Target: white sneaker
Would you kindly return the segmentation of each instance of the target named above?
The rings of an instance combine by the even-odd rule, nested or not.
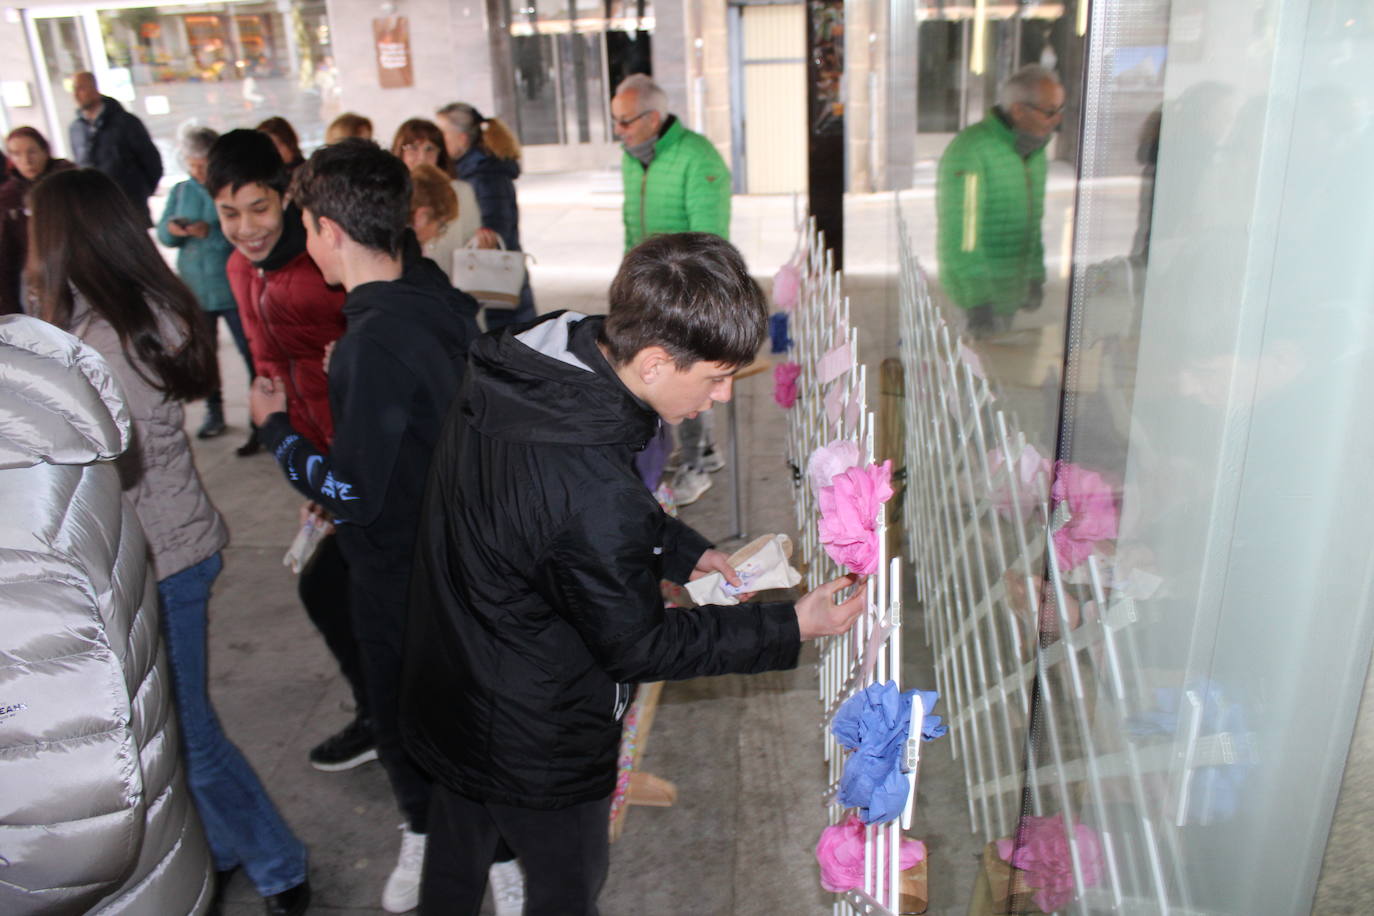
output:
[[[713,448],[707,448],[702,455],[700,463],[700,468],[709,473],[714,473],[724,468],[726,463],[722,454]]]
[[[675,494],[677,507],[681,507],[691,504],[700,498],[712,486],[712,480],[707,472],[689,467],[683,467],[675,476],[672,485]]]
[[[399,914],[409,912],[418,906],[427,835],[412,832],[407,825],[401,824],[402,840],[397,863],[390,875],[383,890],[382,907],[386,912]]]
[[[495,907],[495,916],[522,916],[524,910],[525,896],[524,876],[517,860],[492,864],[489,873],[489,882]]]

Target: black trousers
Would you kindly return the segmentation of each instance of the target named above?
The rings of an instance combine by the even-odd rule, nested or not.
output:
[[[598,916],[596,900],[605,881],[609,860],[609,797],[562,809],[540,810],[471,801],[437,784],[433,786],[419,913],[423,916],[476,916],[483,901],[490,866],[498,859],[498,848],[504,841],[522,864],[525,874],[525,916]]]
[[[427,775],[416,765],[403,746],[399,725],[405,620],[407,607],[408,568],[392,575],[362,571],[345,548],[344,558],[349,562],[351,618],[365,683],[367,702],[379,758],[410,829],[418,833],[426,833],[432,785]]]
[[[335,536],[329,535],[322,540],[314,555],[302,570],[298,581],[298,593],[310,619],[323,637],[351,690],[359,717],[371,718],[363,670],[352,622],[348,567]]]

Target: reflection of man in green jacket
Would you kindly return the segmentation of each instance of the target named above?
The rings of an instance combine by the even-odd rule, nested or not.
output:
[[[709,139],[684,127],[678,119],[667,112],[667,96],[648,75],[634,74],[621,81],[610,104],[616,134],[623,144],[622,173],[624,192],[623,214],[626,252],[651,235],[692,231],[710,233],[728,240],[731,197],[731,172]],[[710,411],[684,421],[678,428],[680,469],[672,484],[678,506],[696,501],[712,484],[708,473],[720,469],[725,463],[713,446]]]
[[[976,338],[1007,329],[1017,308],[1033,310],[1041,304],[1045,273],[1041,227],[1046,179],[1045,145],[1061,120],[1065,93],[1054,72],[1039,65],[1027,65],[1013,74],[999,90],[997,105],[985,119],[962,130],[945,150],[939,163],[937,192],[939,269],[942,286],[955,304],[967,311],[969,332]]]

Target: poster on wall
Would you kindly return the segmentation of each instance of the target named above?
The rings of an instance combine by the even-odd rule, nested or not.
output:
[[[813,106],[812,131],[818,135],[842,133],[844,108],[843,96],[844,0],[811,0],[809,22],[811,28],[810,45],[813,81]]]
[[[392,16],[373,19],[373,28],[380,88],[404,88],[413,86],[414,81],[407,16]]]

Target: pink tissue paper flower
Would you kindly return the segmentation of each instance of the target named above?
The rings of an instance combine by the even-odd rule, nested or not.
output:
[[[1027,816],[1022,818],[1016,838],[1004,838],[997,841],[997,853],[999,857],[1024,873],[1026,884],[1035,890],[1032,899],[1043,912],[1052,913],[1064,907],[1074,899],[1075,893],[1072,859],[1063,814],[1044,817]],[[1102,879],[1102,853],[1097,834],[1084,824],[1077,824],[1074,829],[1085,888],[1096,886]]]
[[[1095,542],[1115,539],[1118,535],[1118,514],[1112,490],[1101,475],[1069,462],[1060,461],[1055,464],[1055,473],[1050,495],[1055,505],[1066,504],[1070,515],[1068,522],[1054,532],[1053,539],[1061,569],[1067,572],[1081,565],[1092,554]]]
[[[833,478],[832,484],[819,490],[818,497],[821,513],[819,522],[820,540],[829,556],[838,564],[855,574],[866,575],[876,572],[880,552],[876,528],[881,505],[892,497],[891,478],[891,460],[875,465],[849,468]]]
[[[772,293],[774,302],[779,308],[785,311],[792,311],[798,303],[801,279],[801,272],[796,262],[788,262],[778,269],[773,279]]]
[[[783,362],[774,367],[774,399],[777,404],[785,409],[790,409],[796,402],[798,395],[796,383],[801,371],[800,365],[793,362]]]
[[[816,856],[820,865],[822,886],[828,891],[842,893],[863,886],[864,851],[866,836],[864,825],[852,812],[844,822],[824,828],[816,847]],[[926,857],[926,848],[920,841],[903,838],[900,844],[900,870],[910,869]]]
[[[859,465],[862,459],[858,444],[852,440],[837,439],[826,445],[816,448],[808,459],[807,472],[814,493],[819,494],[821,489],[832,484],[834,477],[848,469]]]

